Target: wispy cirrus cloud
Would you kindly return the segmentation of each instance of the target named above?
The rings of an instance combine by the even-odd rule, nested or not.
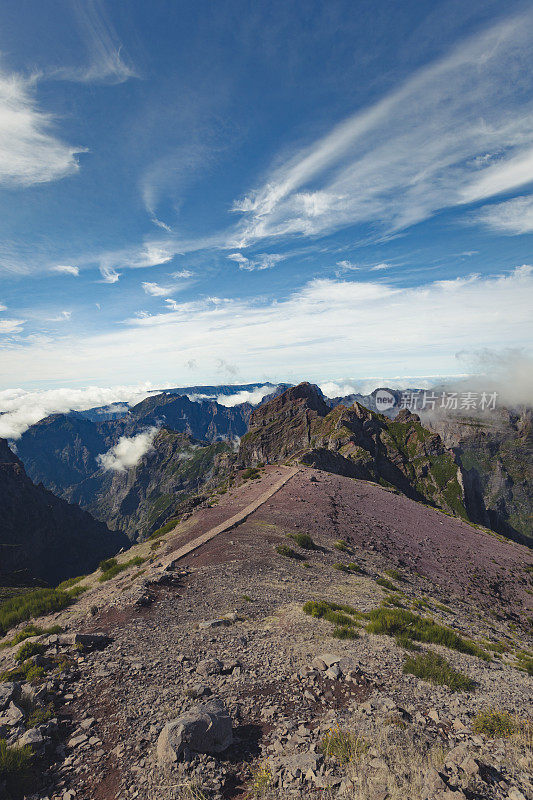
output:
[[[278,263],[286,258],[286,256],[279,254],[260,254],[251,258],[245,257],[240,251],[227,256],[228,259],[233,261],[239,265],[239,269],[246,271],[259,271],[272,268]]]
[[[27,320],[13,319],[2,319],[0,322],[0,334],[6,334],[17,333],[21,332],[26,321]]]
[[[130,61],[109,17],[100,0],[72,0],[69,7],[73,15],[74,23],[85,52],[87,61],[85,65],[72,67],[63,65],[46,69],[40,77],[84,83],[96,83],[119,84],[139,75]]]
[[[445,57],[421,70],[387,96],[337,125],[332,131],[271,171],[263,185],[233,205],[242,216],[240,226],[241,247],[269,237],[326,234],[351,224],[378,224],[383,232],[395,232],[428,218],[442,208],[458,206],[517,188],[533,179],[533,159],[530,132],[533,125],[532,76],[529,63],[533,34],[533,12],[500,21],[487,30],[461,43]],[[515,86],[521,86],[520,100]]]
[[[529,233],[533,233],[533,196],[521,196],[504,202],[485,206],[471,216],[471,220],[498,232],[510,235],[517,235]]]
[[[57,265],[52,267],[52,271],[57,273],[70,275],[78,277],[80,272],[79,267],[71,265]]]
[[[71,320],[72,316],[72,311],[64,310],[55,316],[47,319],[48,322],[66,322]]]
[[[0,76],[0,186],[13,187],[21,187],[58,180],[77,172],[80,166],[75,155],[84,152],[84,148],[76,147],[64,143],[56,134],[53,118],[40,109],[35,96],[35,82],[19,75],[2,72]]]
[[[113,284],[118,283],[121,274],[113,267],[109,266],[103,263],[100,267],[100,273],[102,277],[100,281],[102,283]]]

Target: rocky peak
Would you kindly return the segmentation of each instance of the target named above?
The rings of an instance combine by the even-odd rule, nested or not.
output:
[[[267,424],[275,419],[289,418],[306,411],[311,411],[321,417],[326,416],[330,411],[318,386],[307,382],[303,382],[290,388],[278,396],[260,406],[253,411],[250,420],[250,429],[260,425]]]

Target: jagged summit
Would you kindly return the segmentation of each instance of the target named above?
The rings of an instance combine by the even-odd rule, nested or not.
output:
[[[459,468],[452,453],[446,450],[439,436],[422,427],[418,416],[403,409],[394,421],[376,413],[356,402],[348,408],[339,404],[332,410],[326,405],[318,388],[308,384],[300,384],[254,411],[250,420],[249,432],[241,439],[240,457],[244,464],[277,463],[291,459],[346,476],[372,480],[398,489],[411,498],[428,502],[466,518],[465,500]]]

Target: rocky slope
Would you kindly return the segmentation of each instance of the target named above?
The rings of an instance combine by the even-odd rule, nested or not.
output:
[[[303,467],[272,495],[286,467],[262,468],[260,477],[239,483],[213,507],[201,509],[158,541],[137,546],[130,551],[146,561],[101,584],[96,574],[81,581],[87,590],[70,610],[39,621],[69,628],[62,634],[29,639],[42,647],[36,660],[44,674],[30,684],[0,683],[0,725],[10,743],[26,743],[32,750],[38,778],[32,790],[36,799],[163,800],[242,798],[313,800],[323,797],[356,800],[530,800],[533,754],[526,724],[531,711],[531,679],[525,670],[525,648],[532,648],[527,619],[532,612],[531,552],[372,483]],[[449,632],[445,643],[410,641],[375,631],[368,620],[381,608],[383,613],[423,615]],[[468,681],[461,687],[435,683],[406,671],[412,658],[434,658],[436,654]],[[329,619],[304,613],[310,600],[340,605],[354,638],[336,638]],[[511,724],[507,735],[496,737],[483,721],[491,708]],[[13,669],[15,648],[0,650],[2,668]],[[313,549],[302,548],[291,536],[304,533],[312,538]],[[204,542],[177,561],[179,548],[200,538]],[[35,725],[35,711],[49,707],[53,716]],[[288,543],[297,557],[282,554]],[[206,541],[216,525],[221,532]]]
[[[69,497],[73,487],[99,470],[97,457],[116,444],[122,436],[131,437],[151,426],[162,426],[207,442],[232,441],[245,433],[252,408],[250,404],[244,404],[227,408],[212,401],[192,401],[185,396],[164,393],[150,397],[133,407],[120,418],[100,421],[86,418],[80,414],[54,414],[30,427],[16,443],[17,452],[32,480],[40,483],[61,496]],[[85,493],[86,502],[91,502]]]
[[[403,410],[392,420],[377,414],[357,403],[348,408],[340,404],[331,411],[317,387],[305,383],[288,390],[282,395],[254,410],[250,420],[249,431],[241,440],[239,455],[244,464],[249,465],[280,462],[289,458],[346,476],[371,480],[395,487],[409,497],[434,504],[451,513],[466,517],[465,500],[460,471],[452,453],[445,448],[440,437],[421,426],[419,417]]]
[[[466,417],[452,414],[421,414],[422,422],[429,428],[439,433],[448,447],[452,448],[463,471],[465,488],[471,500],[469,512],[471,518],[511,538],[527,537],[533,543],[533,413],[530,409],[512,410],[499,408],[493,412]]]
[[[175,514],[189,497],[198,495],[219,484],[228,474],[234,457],[232,448],[225,442],[208,443],[199,441],[187,435],[163,427],[156,436],[150,449],[136,466],[124,471],[114,471],[99,469],[66,493],[69,499],[90,511],[95,517],[107,523],[110,528],[122,531],[132,540],[149,535]]]
[[[107,527],[76,506],[70,504],[55,496],[41,485],[37,486],[29,479],[20,460],[13,454],[4,440],[0,440],[0,506],[2,510],[0,521],[0,583],[30,583],[37,580],[55,584],[64,579],[94,569],[101,559],[114,555],[122,547],[128,544],[126,537],[109,531]]]

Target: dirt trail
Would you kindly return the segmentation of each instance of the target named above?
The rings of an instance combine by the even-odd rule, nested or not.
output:
[[[246,506],[233,516],[216,526],[210,529],[205,533],[189,542],[173,552],[170,558],[160,564],[165,568],[192,552],[205,543],[209,541],[219,534],[229,530],[235,527],[244,521],[254,512],[274,495],[299,471],[298,467],[287,468],[286,474],[276,483],[254,501]]]

